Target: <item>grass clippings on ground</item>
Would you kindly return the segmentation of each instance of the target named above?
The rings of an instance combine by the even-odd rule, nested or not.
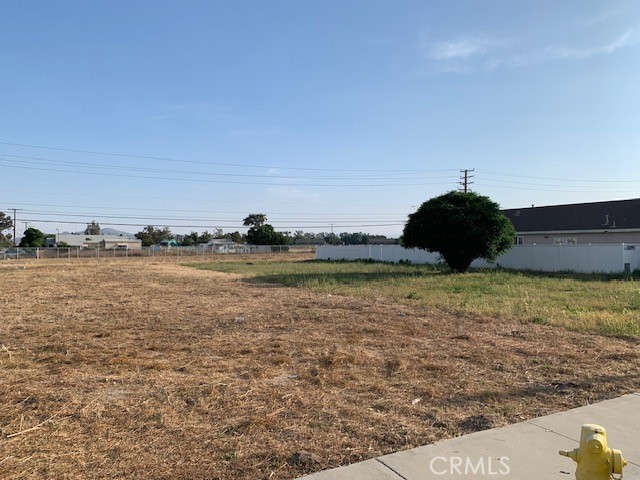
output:
[[[598,336],[486,316],[456,314],[416,303],[398,302],[392,298],[337,295],[271,284],[246,282],[241,275],[198,270],[166,261],[118,260],[0,264],[0,469],[6,479],[40,478],[274,479],[287,479],[481,429],[507,424],[639,390],[640,361],[637,341]]]

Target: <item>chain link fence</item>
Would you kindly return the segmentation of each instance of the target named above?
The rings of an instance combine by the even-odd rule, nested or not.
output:
[[[122,258],[161,257],[202,257],[222,255],[253,254],[286,254],[315,253],[317,247],[306,245],[282,245],[274,246],[252,245],[221,245],[215,246],[197,245],[199,246],[170,247],[150,246],[139,249],[121,248],[94,248],[72,247],[30,248],[21,247],[7,248],[0,250],[0,260],[11,260],[30,259],[34,260],[47,259],[71,259],[92,258],[97,259]]]

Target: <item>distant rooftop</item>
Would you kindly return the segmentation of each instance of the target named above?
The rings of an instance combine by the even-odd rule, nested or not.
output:
[[[626,200],[571,204],[537,207],[533,207],[503,210],[504,214],[509,218],[518,232],[597,230],[628,229],[640,229],[640,198]]]

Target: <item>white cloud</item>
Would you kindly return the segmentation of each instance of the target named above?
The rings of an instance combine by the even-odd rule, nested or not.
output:
[[[582,17],[577,19],[575,23],[576,26],[582,28],[586,28],[601,24],[606,22],[611,18],[616,16],[622,12],[622,8],[615,8],[610,10],[604,11],[594,15],[587,17]]]
[[[616,39],[607,44],[599,46],[585,47],[549,46],[541,49],[535,50],[503,59],[497,65],[490,65],[493,67],[500,65],[521,66],[527,66],[546,62],[566,59],[583,60],[591,57],[611,54],[623,48],[628,47],[636,43],[632,30],[630,29]]]
[[[567,60],[582,60],[597,56],[608,55],[638,43],[638,39],[633,30],[629,29],[618,37],[606,44],[593,46],[578,46],[550,45],[545,47],[524,49],[520,52],[516,51],[522,42],[506,38],[501,38],[487,34],[477,34],[461,36],[449,41],[440,41],[427,44],[423,41],[423,49],[430,68],[434,71],[440,73],[467,73],[480,70],[491,70],[501,67],[524,67],[552,61]]]
[[[436,42],[431,45],[427,44],[426,49],[427,57],[437,61],[456,59],[467,59],[473,56],[483,54],[487,52],[490,42],[486,36],[482,35],[469,35],[448,41],[440,41]]]
[[[633,37],[633,31],[629,28],[625,33],[615,40],[608,44],[600,47],[576,49],[574,48],[561,48],[557,49],[557,58],[571,58],[582,59],[598,55],[611,54],[618,50],[631,45],[635,43]]]
[[[501,53],[510,48],[516,41],[512,38],[503,37],[485,32],[460,35],[451,39],[434,41],[428,39],[423,35],[421,42],[421,49],[430,70],[439,73],[468,73],[480,69],[482,64],[486,62],[488,57],[497,53]]]

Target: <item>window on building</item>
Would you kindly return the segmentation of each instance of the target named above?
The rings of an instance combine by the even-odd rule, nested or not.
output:
[[[523,237],[521,236],[516,236],[514,240],[514,244],[517,245],[523,245]]]
[[[576,237],[555,237],[554,240],[554,244],[557,245],[577,245],[578,242]]]

